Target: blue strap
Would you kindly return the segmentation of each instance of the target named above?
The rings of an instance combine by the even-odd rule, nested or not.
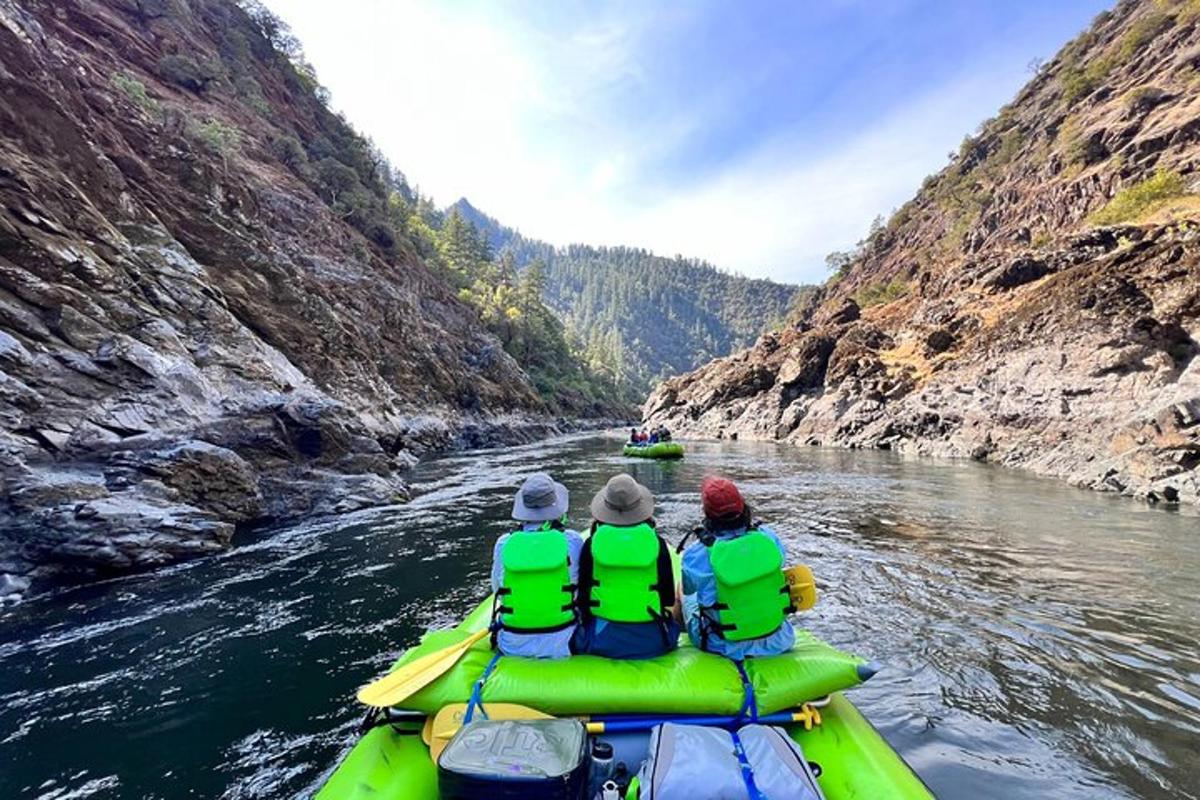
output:
[[[754,778],[753,771],[746,754],[741,740],[736,730],[732,730],[731,734],[734,745],[734,751],[739,763],[742,778],[749,794],[750,800],[769,800],[757,787]]]
[[[736,659],[735,663],[742,683],[744,694],[743,703],[736,716],[740,719],[748,719],[752,722],[757,721],[758,717],[757,703],[753,685],[745,669],[743,661]]]
[[[475,710],[477,709],[484,720],[488,718],[482,704],[482,694],[483,686],[494,670],[502,654],[497,651],[493,656],[474,685],[469,699],[463,721],[464,725],[472,720]]]

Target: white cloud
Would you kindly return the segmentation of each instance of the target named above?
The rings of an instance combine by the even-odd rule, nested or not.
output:
[[[843,146],[821,154],[809,154],[792,138],[777,139],[698,186],[687,188],[659,205],[620,220],[620,229],[606,232],[607,236],[626,237],[665,253],[698,254],[718,264],[732,266],[753,275],[793,281],[823,280],[823,256],[832,250],[845,248],[862,237],[875,214],[886,215],[911,197],[925,176],[945,165],[947,153],[955,148],[973,121],[980,121],[1000,104],[992,98],[1009,96],[1017,81],[978,76],[948,85],[907,105],[903,111],[848,140]]]
[[[814,153],[800,144],[804,130],[736,158],[714,175],[668,188],[650,182],[645,167],[670,153],[723,108],[720,94],[665,119],[627,119],[619,113],[621,93],[652,92],[640,59],[658,27],[678,23],[683,10],[628,7],[564,34],[513,23],[491,5],[421,3],[417,0],[361,0],[334,4],[323,0],[272,0],[271,4],[293,27],[339,107],[425,192],[443,205],[463,196],[507,224],[554,243],[626,244],[705,258],[721,266],[780,280],[820,280],[824,254],[860,239],[872,217],[902,203],[971,126],[1012,94],[1019,75],[998,82],[993,75],[949,85],[830,151]]]

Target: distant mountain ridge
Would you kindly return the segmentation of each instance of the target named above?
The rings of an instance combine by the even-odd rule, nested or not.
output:
[[[592,359],[620,376],[637,392],[645,392],[654,381],[693,369],[706,362],[752,344],[758,336],[782,323],[798,300],[814,289],[726,273],[703,260],[659,256],[645,249],[629,247],[600,247],[576,244],[560,247],[526,236],[476,208],[464,197],[445,209],[447,214],[456,211],[474,226],[498,255],[511,254],[518,269],[540,259],[546,266],[546,300],[579,339]]]

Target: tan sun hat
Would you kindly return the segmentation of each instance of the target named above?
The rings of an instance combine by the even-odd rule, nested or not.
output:
[[[603,489],[595,495],[590,506],[591,513],[594,519],[602,523],[621,526],[635,525],[652,518],[654,510],[654,500],[650,491],[626,474],[620,474],[611,478]]]

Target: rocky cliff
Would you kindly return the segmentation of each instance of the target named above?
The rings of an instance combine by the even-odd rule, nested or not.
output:
[[[1200,39],[1200,3],[1122,2],[1045,65],[1010,105],[969,138],[944,170],[926,180],[919,193],[852,253],[832,262],[839,270],[795,325],[762,337],[754,347],[659,385],[644,407],[646,419],[670,424],[685,434],[786,440],[794,443],[887,448],[926,454],[973,457],[1065,478],[1078,485],[1169,502],[1200,502],[1200,347]]]
[[[475,317],[405,244],[366,214],[387,204],[370,195],[373,152],[325,104],[310,76],[283,57],[261,21],[226,0],[0,0],[0,477],[0,596],[18,593],[42,576],[66,572],[86,575],[147,566],[226,547],[238,524],[400,501],[407,493],[398,473],[423,449],[454,443],[479,444],[498,432],[544,432],[551,423],[526,377]]]

